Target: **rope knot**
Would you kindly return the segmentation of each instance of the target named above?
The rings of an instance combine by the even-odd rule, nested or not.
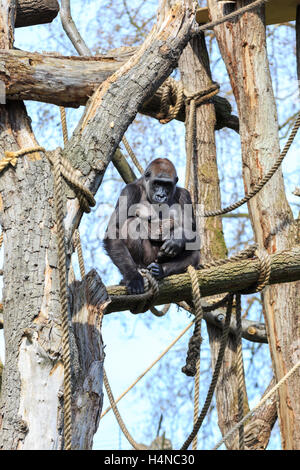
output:
[[[212,82],[212,84],[207,88],[203,90],[193,93],[191,93],[186,90],[184,90],[185,99],[185,103],[188,105],[193,101],[196,106],[197,106],[204,103],[208,101],[219,92],[220,86],[217,82]]]

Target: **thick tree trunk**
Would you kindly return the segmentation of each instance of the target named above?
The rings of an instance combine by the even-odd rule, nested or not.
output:
[[[248,13],[233,22],[226,23],[214,28],[222,55],[228,71],[239,111],[245,190],[248,192],[252,185],[261,179],[274,162],[279,153],[278,127],[277,116],[267,58],[263,8],[257,11]],[[299,283],[290,283],[285,285],[269,287],[263,296],[264,308],[274,372],[277,382],[299,359],[299,349],[300,335],[298,326],[299,322]],[[295,246],[296,227],[285,194],[282,173],[278,170],[266,187],[249,204],[249,210],[256,239],[260,246],[272,253]],[[283,449],[300,449],[300,419],[299,386],[300,375],[298,371],[279,389],[279,414]],[[215,0],[208,0],[212,20],[225,13],[226,3],[223,10],[223,3]],[[236,9],[249,2],[237,1]]]
[[[61,449],[63,445],[63,411],[62,388],[64,372],[61,349],[62,337],[57,266],[57,246],[53,194],[53,180],[49,162],[37,153],[37,161],[25,156],[19,158],[16,167],[9,167],[2,172],[0,179],[1,205],[1,223],[3,227],[5,248],[4,263],[4,326],[6,349],[6,359],[2,385],[0,422],[1,436],[0,449]],[[65,154],[75,161],[88,186],[95,192],[123,134],[144,100],[150,96],[174,68],[177,59],[188,40],[195,13],[183,2],[173,8],[166,1],[162,0],[159,21],[138,54],[96,92],[74,137],[70,139]],[[71,351],[73,374],[73,446],[80,448],[91,447],[92,437],[97,427],[102,404],[102,385],[101,376],[103,353],[97,321],[103,304],[97,304],[98,294],[94,296],[88,289],[88,285],[83,283],[82,291],[75,283],[73,292],[74,326],[71,332]],[[10,102],[1,108],[1,126],[0,143],[1,151],[37,146],[23,104]],[[82,213],[74,193],[65,186],[68,198],[65,220],[68,266],[72,250],[70,244],[73,231],[78,224]],[[11,48],[13,43],[13,23],[15,3],[11,1],[2,6],[0,12],[1,39],[1,49]],[[92,350],[86,351],[91,337],[93,346]]]
[[[238,292],[242,289],[247,289],[255,285],[259,274],[259,261],[254,259],[230,263],[208,269],[197,270],[197,274],[202,298],[228,292]],[[283,283],[290,283],[300,278],[300,248],[296,247],[289,251],[278,252],[271,256],[271,267],[270,284]],[[155,300],[155,305],[162,305],[171,301],[176,303],[184,300],[190,303],[192,300],[190,276],[186,273],[167,277],[159,282],[159,294]],[[136,306],[136,299],[130,297],[119,299],[112,297],[127,294],[126,286],[108,286],[107,291],[112,301],[106,309],[106,313],[121,311],[131,309]]]
[[[198,107],[196,111],[195,142],[193,155],[194,159],[191,171],[191,186],[194,200],[204,207],[206,211],[221,209],[221,200],[216,153],[215,137],[214,133],[216,118],[214,107],[210,102]],[[236,336],[230,335],[225,353],[216,391],[216,399],[218,415],[218,423],[223,435],[227,432],[238,414],[237,406],[238,402],[237,364],[237,343]],[[202,34],[198,37],[193,39],[184,50],[179,62],[179,67],[185,88],[191,95],[209,87],[212,79],[204,35]],[[222,229],[222,217],[205,218],[201,227],[201,263],[207,263],[213,259],[225,258],[227,252]],[[220,346],[221,330],[207,323],[207,327],[209,335],[212,359],[212,368],[214,369]],[[228,448],[234,449],[239,447],[229,442]],[[214,313],[224,315],[224,309],[220,309]],[[186,139],[190,138],[188,131]],[[246,389],[244,385],[244,391],[246,397]],[[249,411],[246,406],[244,411]]]
[[[120,68],[137,52],[138,48],[131,47],[127,49],[123,47],[112,51],[104,56],[83,57],[71,56],[65,57],[53,53],[45,55],[17,50],[0,51],[0,78],[6,86],[6,98],[10,100],[31,100],[40,101],[67,107],[78,107],[86,104],[89,98],[103,82]],[[231,104],[223,97],[215,96],[213,100],[217,116],[216,128],[229,127],[238,132],[239,126],[237,117],[231,114]],[[141,113],[158,118],[162,100],[162,86],[138,109]],[[183,103],[176,119],[185,121],[185,103]]]

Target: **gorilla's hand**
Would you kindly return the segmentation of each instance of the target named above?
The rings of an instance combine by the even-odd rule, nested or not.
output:
[[[131,294],[140,294],[144,293],[144,283],[142,275],[137,271],[136,272],[131,275],[132,276],[127,276],[124,280],[124,282],[127,288],[128,293]]]
[[[161,247],[160,246],[160,251],[158,255],[159,257],[166,256],[171,257],[175,257],[183,250],[184,246],[184,240],[171,238],[171,239],[165,241]]]
[[[163,276],[163,270],[161,266],[157,263],[153,262],[147,266],[147,269],[150,271],[151,275],[158,279],[162,278]]]

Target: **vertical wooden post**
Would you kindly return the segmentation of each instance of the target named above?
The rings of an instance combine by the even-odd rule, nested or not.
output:
[[[244,185],[247,192],[251,189],[252,185],[260,180],[272,165],[279,154],[279,144],[277,114],[267,57],[264,13],[264,8],[259,9],[245,14],[234,21],[227,22],[215,28],[216,35],[221,53],[229,74],[239,113],[242,151]],[[299,282],[268,287],[263,295],[263,302],[270,349],[275,375],[277,382],[299,359],[300,332],[299,327]],[[278,170],[266,186],[248,205],[256,241],[270,253],[290,248],[295,244],[296,228],[291,211],[286,198],[281,170]],[[300,376],[299,372],[280,388],[278,408],[283,449],[300,449],[300,409],[299,396]],[[215,20],[226,13],[222,3],[215,0],[208,0],[211,17]],[[235,8],[243,7],[247,2],[238,0]]]
[[[204,206],[206,211],[215,210],[221,208],[221,201],[216,153],[215,136],[215,125],[216,119],[214,106],[210,101],[196,108],[196,119],[194,161],[192,165],[191,177],[193,200]],[[237,392],[238,388],[236,370],[237,353],[236,337],[230,336],[219,378],[216,394],[218,417],[218,423],[223,435],[230,429],[237,415]],[[184,87],[190,95],[207,89],[212,83],[207,50],[204,35],[200,34],[197,38],[192,39],[183,52],[179,61],[179,67]],[[213,259],[225,258],[227,251],[223,234],[221,217],[203,218],[201,225],[201,262],[208,262]],[[212,357],[212,367],[214,368],[220,345],[221,331],[207,323]],[[229,449],[238,449],[238,444],[233,437],[226,443]],[[205,394],[206,387],[201,387],[201,393]]]

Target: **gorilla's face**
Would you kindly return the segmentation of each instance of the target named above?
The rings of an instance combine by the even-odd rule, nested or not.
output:
[[[156,178],[149,182],[147,195],[149,202],[161,204],[163,203],[167,203],[171,201],[173,197],[175,185],[173,180],[167,179]]]

